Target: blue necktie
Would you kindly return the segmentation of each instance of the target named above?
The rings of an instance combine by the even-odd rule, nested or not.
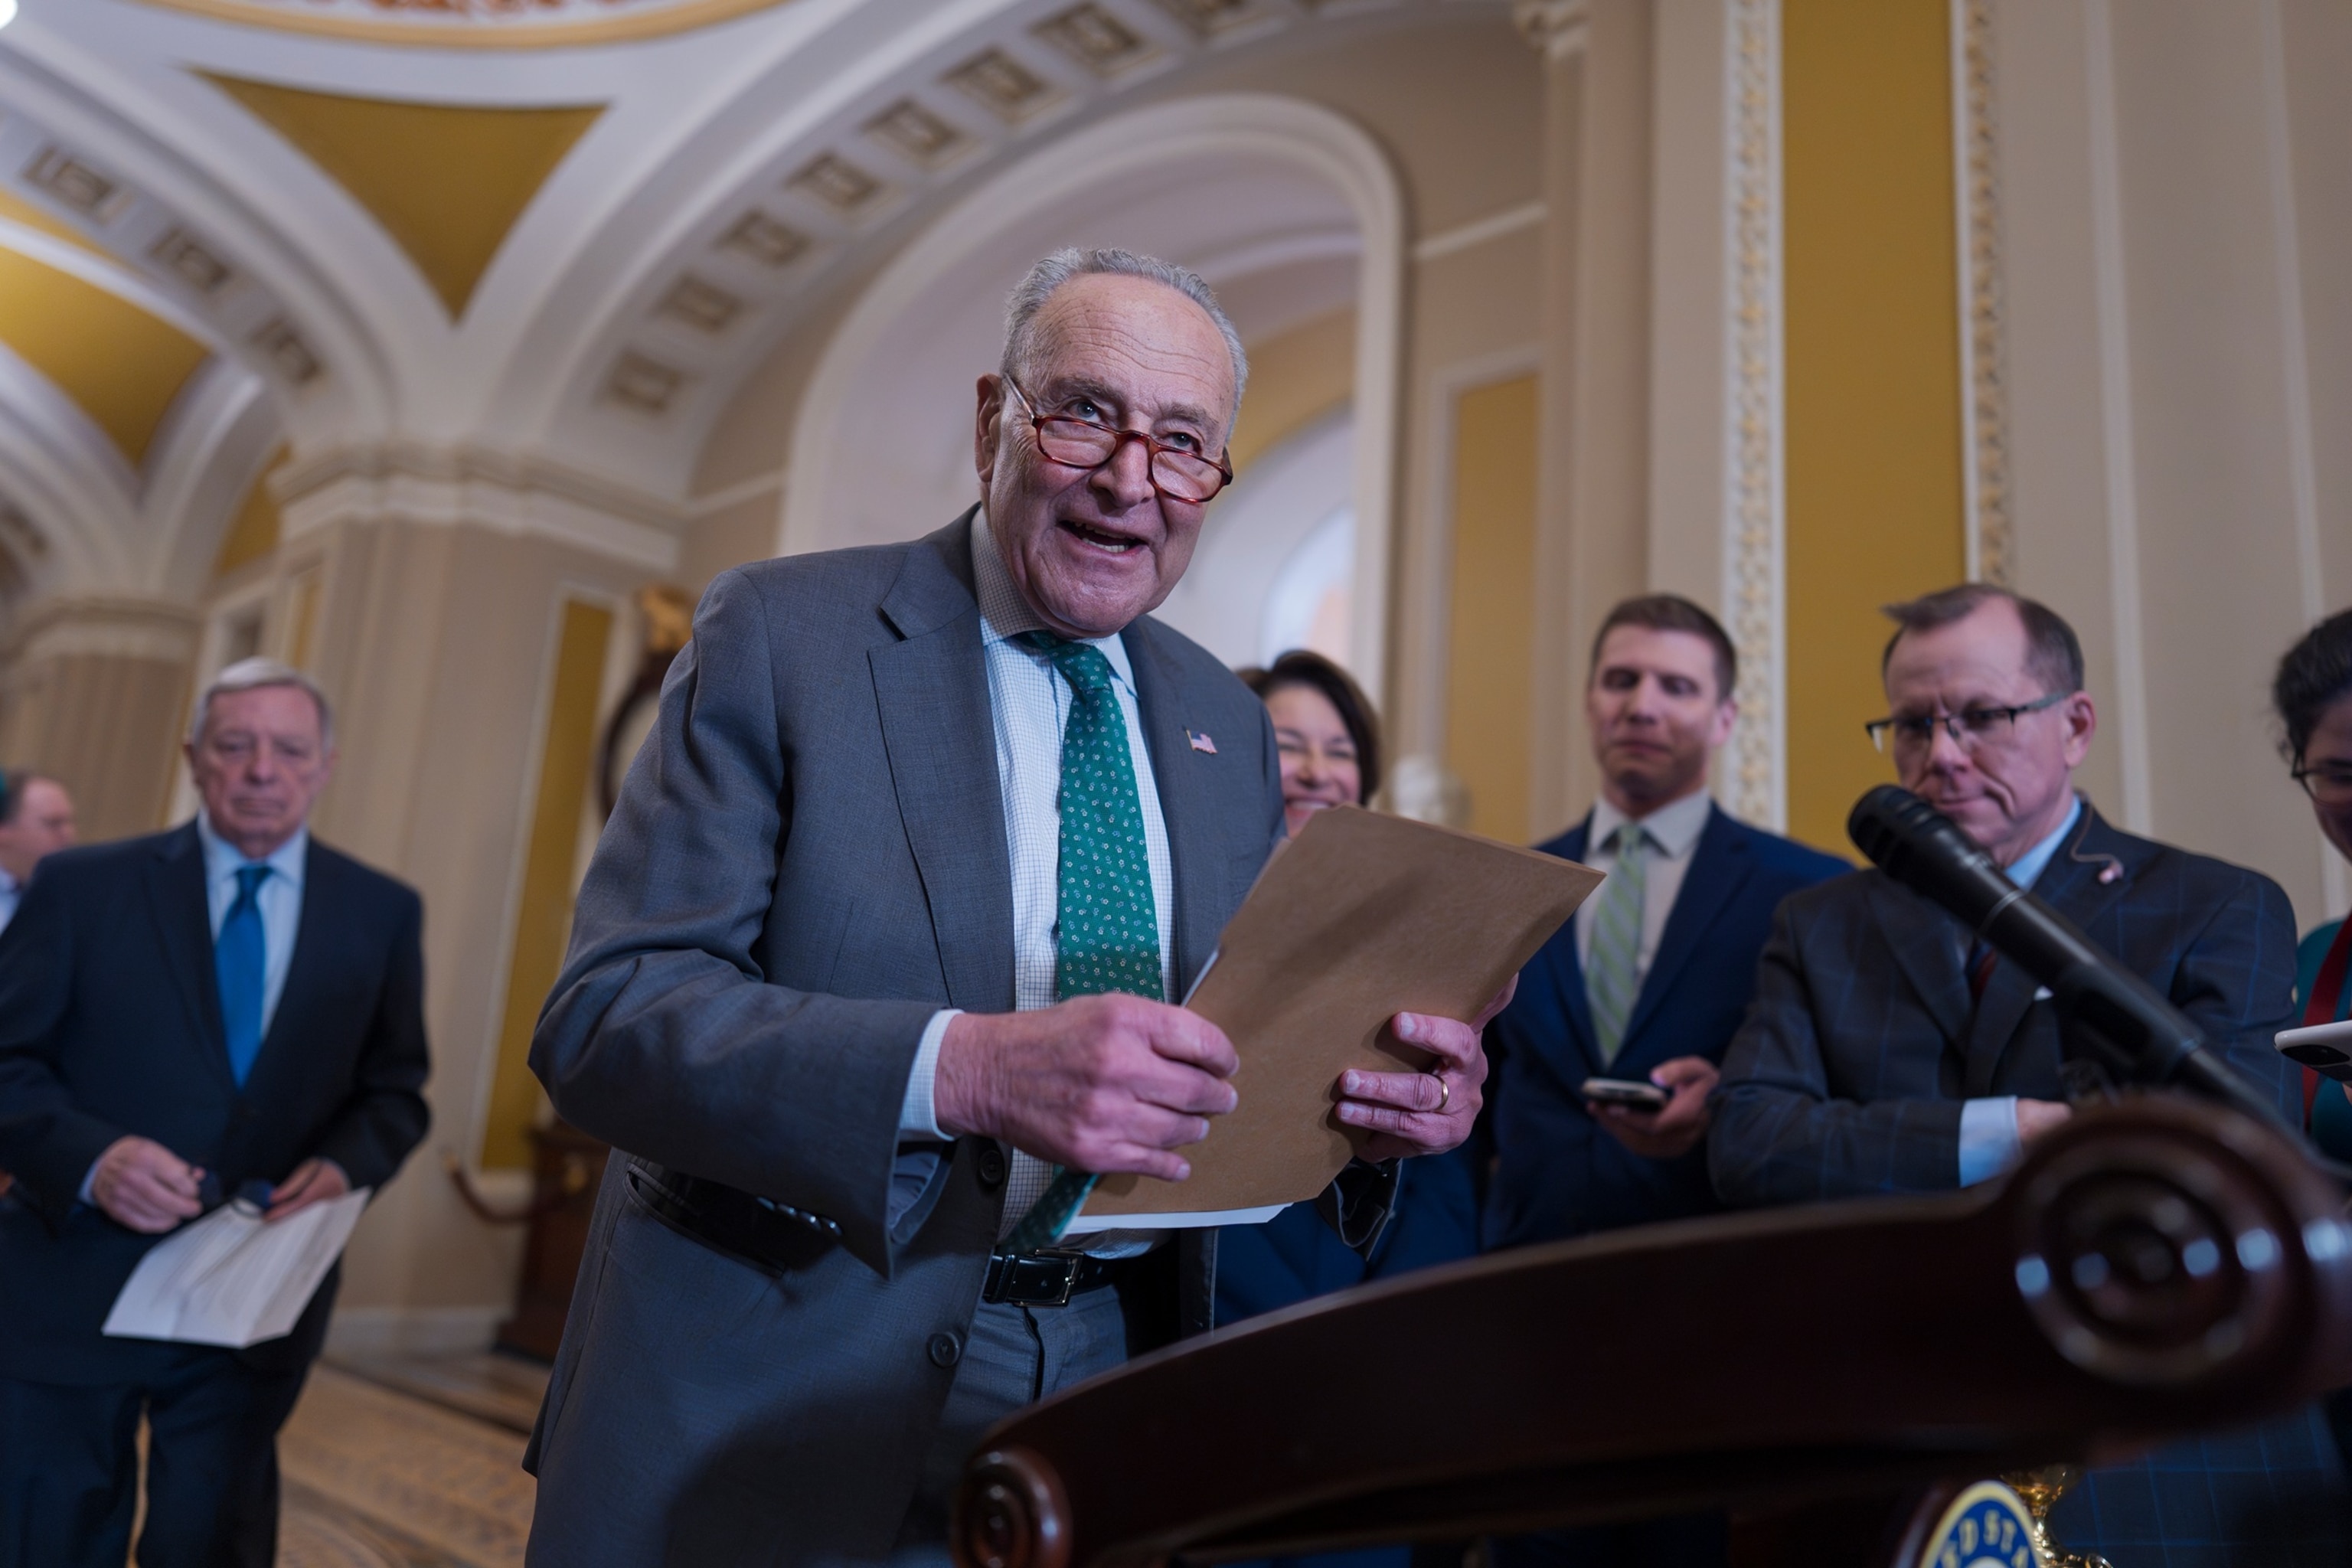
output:
[[[225,917],[215,944],[215,970],[226,1044],[234,1078],[242,1089],[261,1045],[267,947],[257,892],[272,869],[267,863],[241,865],[237,869],[237,892]]]

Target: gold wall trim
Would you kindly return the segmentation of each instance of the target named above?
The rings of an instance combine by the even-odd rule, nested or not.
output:
[[[1733,0],[1727,32],[1727,89],[1730,410],[1728,442],[1725,608],[1741,667],[1737,695],[1741,714],[1723,788],[1735,816],[1778,829],[1786,823],[1784,675],[1784,512],[1780,251],[1779,0]]]
[[[454,321],[459,319],[510,230],[565,157],[604,111],[602,104],[521,108],[460,106],[323,93],[209,72],[198,72],[295,147],[370,214],[423,275]]]
[[[1996,0],[1952,0],[1959,202],[1964,416],[1969,577],[2013,587],[2016,566],[2010,474],[2005,339],[2004,239],[2001,223],[1997,106]]]
[[[578,21],[499,22],[488,5],[457,4],[462,19],[450,20],[451,5],[405,0],[415,19],[404,21],[310,14],[257,0],[143,0],[144,4],[218,20],[286,32],[423,47],[516,49],[570,47],[628,42],[691,30],[789,4],[791,0],[693,0],[629,15],[607,15]]]
[[[560,602],[560,623],[510,954],[503,1016],[483,1130],[480,1162],[483,1168],[528,1168],[530,1163],[529,1134],[538,1110],[540,1090],[527,1062],[538,1014],[560,972],[572,920],[582,819],[591,783],[602,682],[614,613],[607,606],[568,596]]]

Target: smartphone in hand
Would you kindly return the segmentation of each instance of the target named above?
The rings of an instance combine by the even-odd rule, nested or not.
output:
[[[1589,1101],[1601,1105],[1617,1105],[1654,1113],[1662,1110],[1674,1099],[1672,1091],[1645,1081],[1590,1078],[1581,1083],[1580,1091]]]

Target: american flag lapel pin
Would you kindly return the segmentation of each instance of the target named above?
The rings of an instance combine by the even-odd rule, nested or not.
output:
[[[1188,728],[1186,731],[1188,740],[1192,750],[1213,755],[1217,754],[1217,749],[1211,736],[1204,731],[1196,731]]]

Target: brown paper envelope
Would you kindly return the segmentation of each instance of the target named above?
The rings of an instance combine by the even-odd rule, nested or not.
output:
[[[1335,1084],[1343,1069],[1417,1070],[1433,1058],[1386,1033],[1386,1022],[1401,1010],[1472,1019],[1602,879],[1590,868],[1462,832],[1348,806],[1320,812],[1267,867],[1223,932],[1215,960],[1186,1005],[1226,1031],[1240,1058],[1237,1110],[1213,1120],[1207,1139],[1183,1150],[1193,1173],[1181,1184],[1130,1173],[1105,1176],[1082,1209],[1087,1217],[1230,1210],[1313,1199],[1340,1172],[1366,1135],[1335,1121]]]

